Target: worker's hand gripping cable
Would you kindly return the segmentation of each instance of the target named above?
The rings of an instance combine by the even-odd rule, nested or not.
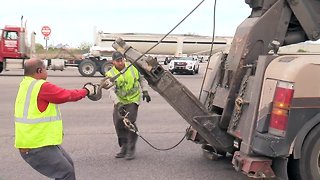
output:
[[[101,99],[102,95],[102,88],[107,90],[111,88],[114,84],[115,80],[122,74],[125,73],[132,64],[131,64],[126,68],[122,70],[122,71],[113,77],[106,77],[101,80],[100,83],[94,84],[96,90],[95,94],[91,95],[88,95],[88,98],[93,101],[97,101]],[[88,84],[87,82],[86,84]]]
[[[106,77],[101,80],[100,83],[94,84],[96,90],[95,94],[91,95],[88,95],[88,98],[93,101],[97,101],[101,99],[102,95],[102,88],[107,90],[113,86],[115,81],[115,79],[119,77],[119,75],[114,76],[116,77],[109,78],[111,77]]]
[[[97,101],[101,99],[102,95],[102,88],[107,90],[113,86],[115,81],[119,76],[120,75],[117,75],[111,78],[109,77],[107,77],[104,78],[100,81],[101,82],[93,85],[96,87],[96,93],[92,95],[88,95],[88,98],[93,101]]]

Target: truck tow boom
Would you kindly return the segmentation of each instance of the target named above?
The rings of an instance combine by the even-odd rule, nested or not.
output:
[[[150,87],[151,87],[161,95],[194,129],[210,144],[214,147],[217,147],[222,150],[228,152],[233,152],[233,138],[219,127],[219,119],[213,114],[209,113],[203,104],[183,85],[169,72],[162,67],[155,59],[150,56],[142,56],[138,61],[134,61],[142,55],[142,54],[130,46],[129,46],[120,38],[118,38],[113,45],[113,47],[124,55],[126,59],[133,63],[134,66],[143,74],[145,78],[148,82]]]

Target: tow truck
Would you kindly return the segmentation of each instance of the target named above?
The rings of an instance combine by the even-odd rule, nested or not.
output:
[[[233,156],[232,161],[235,170],[254,178],[300,179],[307,180],[320,180],[320,60],[320,55],[301,55],[297,54],[285,55],[276,54],[280,47],[310,40],[315,41],[320,38],[320,0],[245,0],[252,10],[250,16],[243,21],[237,28],[229,53],[221,53],[211,57],[198,98],[165,69],[153,57],[144,55],[119,37],[112,46],[120,52],[144,75],[150,86],[164,98],[192,127],[188,132],[188,139],[200,144],[204,152],[222,155],[228,153]]]

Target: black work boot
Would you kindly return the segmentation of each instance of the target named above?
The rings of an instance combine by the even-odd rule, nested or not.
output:
[[[125,144],[124,143],[121,147],[120,152],[116,154],[115,158],[124,158],[126,156],[127,150],[127,145]]]
[[[131,160],[135,158],[135,147],[131,147],[127,149],[127,154],[126,152],[125,159],[127,160]]]

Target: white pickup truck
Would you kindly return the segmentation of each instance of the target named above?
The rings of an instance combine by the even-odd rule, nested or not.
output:
[[[199,62],[198,58],[190,57],[177,57],[179,58],[172,59],[169,64],[169,70],[172,74],[176,72],[177,73],[189,73],[193,74],[193,75],[198,73],[199,71]]]

